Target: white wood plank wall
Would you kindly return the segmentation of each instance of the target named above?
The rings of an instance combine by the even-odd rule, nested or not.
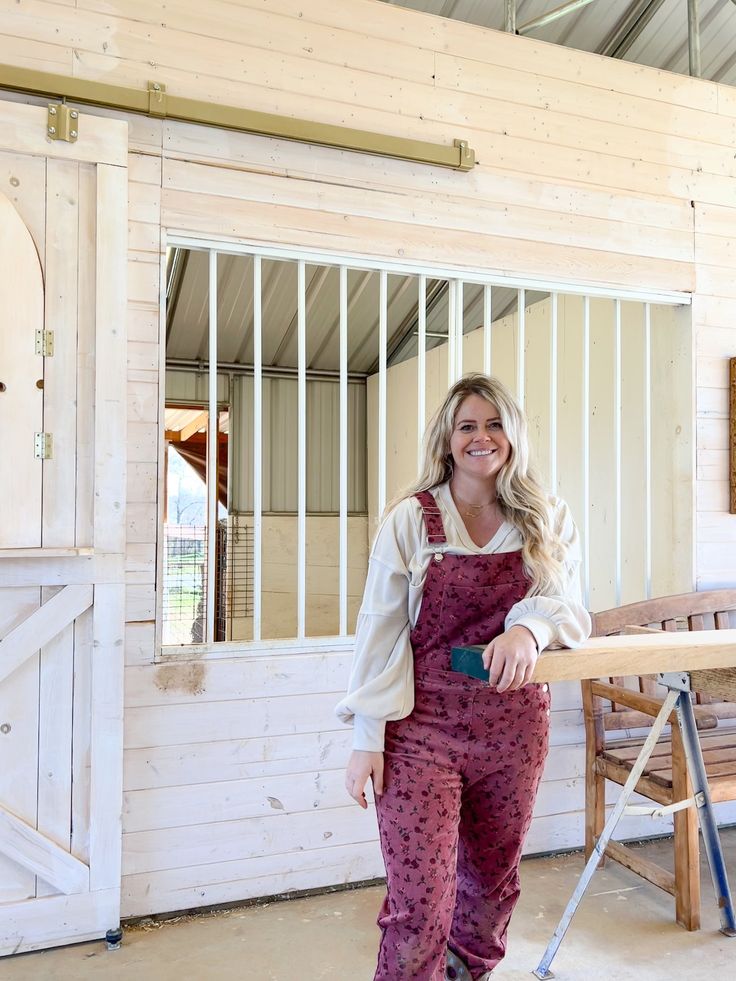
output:
[[[727,512],[726,413],[727,358],[736,351],[736,177],[733,170],[736,94],[733,89],[364,0],[327,0],[305,6],[300,0],[178,1],[175,11],[155,0],[79,0],[73,5],[33,0],[5,7],[0,15],[0,61],[143,88],[154,77],[176,94],[439,142],[468,137],[481,161],[471,175],[187,125],[130,117],[129,449],[124,912],[129,915],[216,903],[379,874],[372,818],[344,804],[339,775],[349,740],[335,725],[329,710],[346,678],[348,653],[153,665],[157,510],[161,487],[159,406],[161,225],[176,232],[318,248],[458,266],[481,266],[513,275],[694,291],[698,511],[695,578],[699,586],[735,585],[736,519]],[[580,716],[573,687],[557,693],[555,741],[528,848],[542,850],[580,844]]]

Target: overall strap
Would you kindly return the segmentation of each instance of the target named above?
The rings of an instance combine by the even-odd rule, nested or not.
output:
[[[423,491],[415,495],[421,506],[424,519],[427,530],[428,544],[431,547],[440,545],[446,543],[446,537],[442,519],[441,512],[433,495],[428,491]]]

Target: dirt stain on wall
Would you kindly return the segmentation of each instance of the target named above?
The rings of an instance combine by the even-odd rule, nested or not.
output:
[[[200,662],[195,663],[167,664],[159,666],[156,672],[154,681],[157,688],[164,692],[180,692],[195,696],[201,694],[205,691],[206,668],[204,663]]]

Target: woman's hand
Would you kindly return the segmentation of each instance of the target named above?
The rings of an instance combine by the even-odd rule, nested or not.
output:
[[[379,796],[383,793],[384,753],[380,752],[354,750],[351,754],[346,771],[346,787],[349,794],[363,809],[367,808],[367,802],[364,790],[368,777],[372,778],[374,793]]]
[[[534,636],[525,626],[515,625],[492,640],[483,653],[483,664],[490,672],[489,684],[500,692],[517,689],[528,683],[531,679],[538,656],[538,652]]]

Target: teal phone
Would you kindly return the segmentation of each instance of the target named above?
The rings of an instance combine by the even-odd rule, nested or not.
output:
[[[482,655],[485,647],[478,645],[463,647],[453,647],[451,651],[451,670],[485,681],[489,681],[489,670],[483,666]]]

